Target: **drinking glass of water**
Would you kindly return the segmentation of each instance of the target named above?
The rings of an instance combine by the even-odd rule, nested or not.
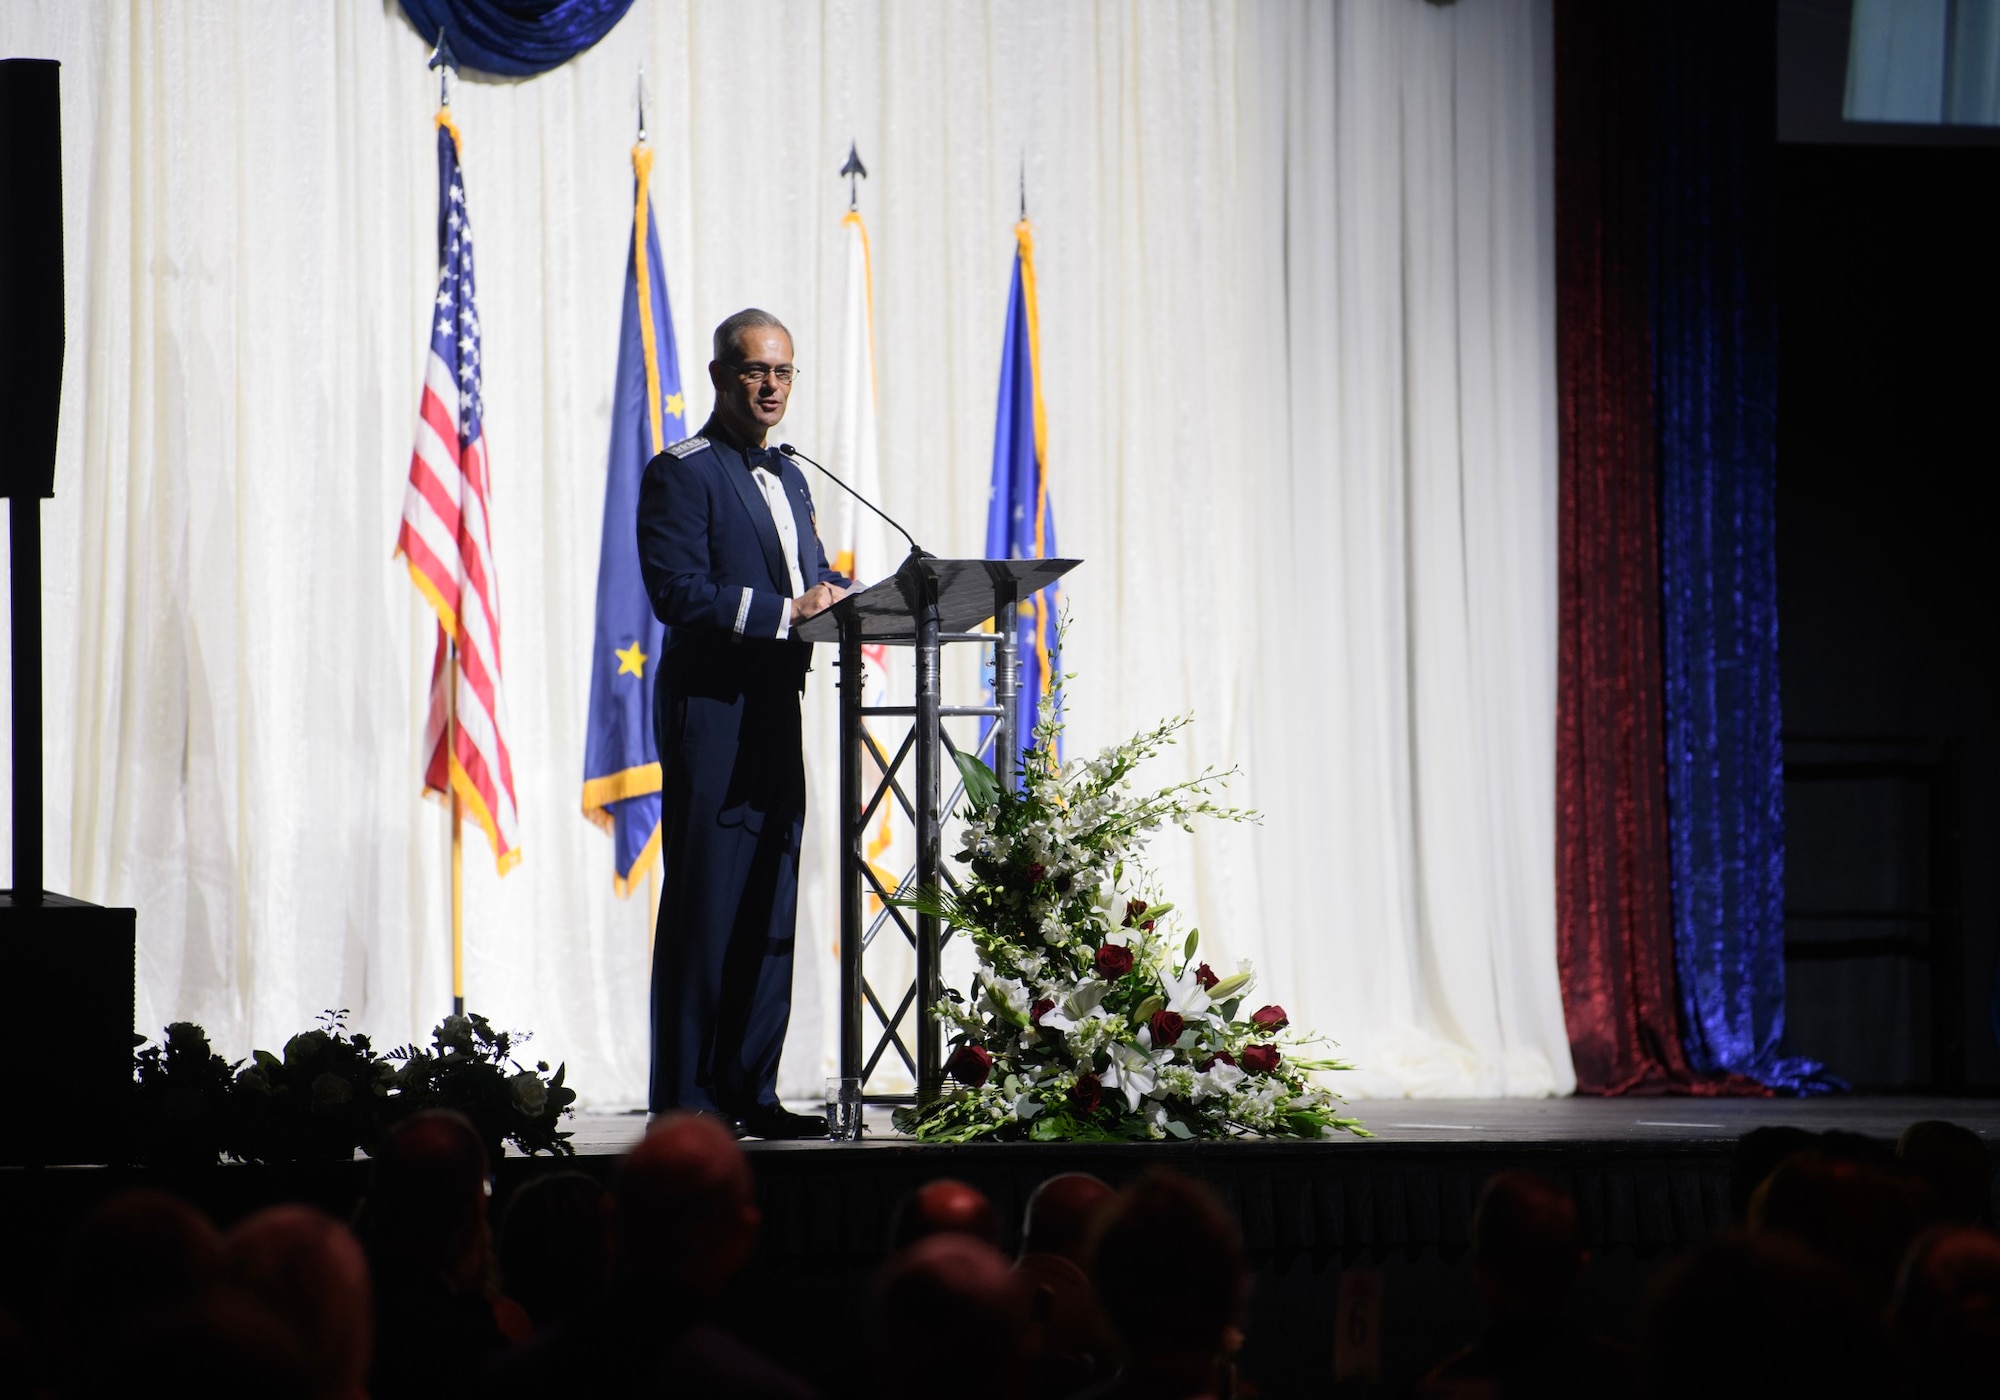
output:
[[[863,1103],[861,1081],[858,1077],[833,1077],[825,1079],[825,1111],[828,1138],[834,1141],[856,1141],[861,1138],[863,1126]]]

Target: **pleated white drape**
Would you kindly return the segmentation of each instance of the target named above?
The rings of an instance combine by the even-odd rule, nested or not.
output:
[[[1546,1094],[1572,1087],[1553,953],[1555,482],[1550,54],[1546,0],[1032,4],[641,0],[607,40],[560,71],[521,83],[468,79],[454,90],[478,259],[506,663],[526,858],[505,881],[468,845],[469,1001],[502,1025],[531,1028],[594,1105],[637,1104],[645,1093],[647,936],[644,902],[612,896],[607,842],[577,811],[599,518],[630,196],[635,77],[648,75],[658,217],[693,418],[705,416],[707,328],[746,303],[786,317],[806,372],[783,435],[808,448],[831,429],[849,139],[869,163],[885,501],[938,554],[977,552],[983,533],[1002,316],[1022,184],[1037,232],[1043,364],[1061,545],[1076,557],[1070,741],[1078,752],[1188,708],[1197,725],[1156,776],[1240,762],[1231,798],[1263,809],[1265,824],[1161,839],[1165,880],[1197,913],[1211,961],[1257,960],[1265,995],[1340,1038],[1366,1093]],[[69,340],[57,499],[45,508],[50,885],[140,911],[140,1028],[198,1018],[231,1055],[276,1044],[329,1005],[391,1040],[420,1033],[448,1003],[444,814],[417,796],[430,621],[391,551],[407,467],[434,271],[435,176],[427,45],[392,6],[5,0],[0,52],[63,60]],[[809,741],[818,744],[787,1093],[813,1097],[832,1057],[831,665],[813,675]]]

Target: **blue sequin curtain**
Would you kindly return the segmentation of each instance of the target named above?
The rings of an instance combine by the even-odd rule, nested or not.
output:
[[[1781,1091],[1813,1092],[1833,1086],[1816,1063],[1780,1054],[1785,1008],[1783,806],[1774,510],[1777,329],[1774,280],[1775,24],[1768,5],[1729,0],[1655,2],[1652,206],[1656,411],[1658,416],[1665,726],[1675,948],[1687,1058],[1698,1072],[1742,1074]]]
[[[446,32],[454,56],[465,68],[503,76],[530,76],[558,66],[599,41],[625,15],[633,0],[398,0],[407,17],[427,41],[435,42],[441,28]]]

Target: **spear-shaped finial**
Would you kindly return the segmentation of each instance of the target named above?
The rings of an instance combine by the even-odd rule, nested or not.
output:
[[[437,43],[427,62],[427,68],[439,69],[440,91],[440,107],[448,107],[450,101],[448,84],[450,75],[455,74],[459,63],[449,45],[445,30],[441,25]]]
[[[646,85],[643,64],[638,70],[636,82],[636,91],[638,124],[637,137],[638,142],[643,143],[647,140],[646,109]]]
[[[850,183],[850,210],[854,210],[857,206],[858,193],[857,178],[867,178],[868,172],[858,156],[858,149],[852,140],[849,154],[838,175],[848,178]]]
[[[1019,198],[1020,220],[1026,223],[1025,174],[1025,152],[1023,151],[1020,164],[1019,189]]]

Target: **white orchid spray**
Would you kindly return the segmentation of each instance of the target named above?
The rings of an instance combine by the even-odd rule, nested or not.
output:
[[[1187,719],[1169,720],[1091,758],[1057,764],[1054,697],[1044,697],[1034,745],[1023,754],[1020,790],[1011,792],[976,758],[957,756],[969,800],[958,862],[968,869],[956,886],[922,890],[899,902],[939,917],[953,935],[969,938],[978,959],[973,986],[928,1008],[950,1030],[949,1088],[934,1101],[897,1112],[897,1127],[924,1140],[961,1142],[983,1137],[1081,1140],[1214,1138],[1245,1134],[1321,1137],[1368,1133],[1311,1074],[1351,1068],[1338,1060],[1297,1053],[1322,1039],[1292,1030],[1282,1006],[1242,1010],[1256,982],[1248,963],[1224,978],[1198,959],[1199,929],[1178,933],[1172,904],[1161,899],[1139,858],[1152,834],[1168,825],[1189,829],[1197,817],[1254,822],[1256,814],[1220,805],[1211,796],[1230,774],[1207,769],[1194,779],[1139,796],[1130,787],[1133,769],[1171,743]]]

